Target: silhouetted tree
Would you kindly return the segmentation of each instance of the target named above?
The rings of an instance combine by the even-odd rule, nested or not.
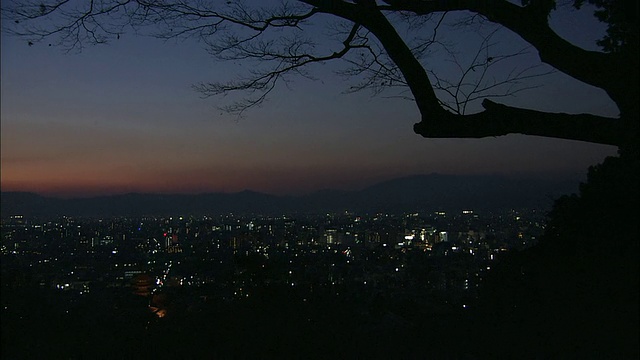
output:
[[[259,60],[259,64],[242,79],[224,83],[201,83],[195,88],[208,96],[245,90],[249,96],[225,108],[237,114],[264,101],[279,82],[287,82],[290,76],[310,76],[308,66],[340,59],[351,65],[341,73],[357,80],[351,91],[370,89],[376,92],[400,90],[394,94],[414,100],[422,117],[413,130],[426,138],[477,138],[515,133],[585,141],[618,146],[620,155],[592,168],[578,195],[559,199],[551,212],[548,228],[539,245],[514,256],[494,268],[481,294],[479,325],[492,331],[468,331],[491,346],[471,351],[488,357],[575,358],[595,357],[637,358],[638,354],[638,192],[638,125],[640,121],[638,71],[638,2],[627,0],[577,0],[566,2],[579,9],[587,3],[594,7],[596,18],[607,25],[607,34],[597,42],[603,51],[585,50],[560,37],[551,27],[548,20],[557,3],[553,0],[523,0],[520,5],[504,0],[353,0],[304,0],[254,8],[243,2],[173,1],[169,0],[33,1],[7,2],[2,11],[4,28],[32,43],[55,37],[69,51],[119,38],[127,29],[153,28],[152,35],[162,38],[194,37],[202,40],[217,59],[237,61]],[[541,62],[575,79],[603,90],[618,107],[620,116],[611,118],[589,114],[553,113],[510,106],[491,101],[534,86],[526,81],[549,72],[532,67],[516,70],[499,79],[489,75],[525,51],[494,46],[496,25],[507,29],[530,45],[538,54]],[[442,36],[445,20],[451,16],[457,25],[485,33],[478,47],[468,51],[470,60],[464,61],[451,52],[449,57],[460,71],[458,79],[446,78],[432,59],[434,49],[449,49]],[[469,104],[482,100],[483,111],[468,114]],[[330,31],[316,31],[320,24],[330,25]]]
[[[87,44],[100,44],[119,37],[127,30],[153,29],[151,34],[161,38],[195,37],[202,41],[217,59],[240,61],[260,60],[244,78],[224,83],[202,83],[195,87],[205,95],[217,95],[237,91],[248,91],[248,96],[226,107],[228,111],[239,113],[262,102],[279,82],[286,82],[291,75],[309,76],[308,65],[339,59],[346,60],[352,66],[342,73],[360,80],[351,90],[371,89],[375,92],[401,87],[409,90],[409,95],[395,94],[413,99],[420,111],[422,120],[413,126],[416,133],[429,138],[475,138],[516,133],[587,141],[636,149],[638,141],[638,3],[628,0],[588,0],[596,9],[595,16],[608,25],[607,35],[599,41],[604,51],[585,50],[563,39],[549,26],[549,18],[556,5],[554,0],[523,0],[520,5],[504,0],[487,1],[465,0],[450,1],[410,0],[306,0],[251,6],[244,2],[232,0],[223,3],[203,1],[154,1],[138,0],[66,1],[9,1],[2,9],[5,30],[25,37],[32,42],[53,38],[68,49],[81,49]],[[489,75],[491,70],[507,65],[510,58],[521,55],[524,50],[506,51],[494,44],[495,25],[506,28],[529,44],[539,55],[541,62],[582,82],[604,90],[620,109],[619,118],[582,114],[552,113],[504,105],[489,99],[506,96],[535,85],[522,85],[526,80],[547,73],[530,67],[511,71],[500,79]],[[477,49],[463,51],[472,53],[469,61],[458,60],[453,52],[449,52],[460,73],[459,79],[444,78],[431,53],[438,48],[449,48],[442,35],[445,20],[453,16],[455,24],[485,34]],[[469,102],[482,100],[483,111],[467,115]],[[574,0],[573,5],[578,8],[584,5],[585,0]],[[324,32],[316,29],[326,24]],[[416,37],[401,36],[405,32]]]

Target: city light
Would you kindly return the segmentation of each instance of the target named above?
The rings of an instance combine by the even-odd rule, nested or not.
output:
[[[284,285],[291,293],[286,296],[310,305],[330,287],[329,296],[342,299],[367,298],[376,294],[403,294],[413,296],[407,289],[419,288],[441,300],[441,305],[469,308],[469,303],[459,303],[459,296],[474,297],[482,280],[477,274],[491,270],[487,262],[496,260],[495,254],[510,251],[512,247],[525,248],[540,232],[528,233],[520,229],[510,238],[500,238],[492,217],[483,218],[475,211],[473,229],[465,212],[445,217],[443,212],[411,213],[400,216],[380,213],[373,216],[352,214],[325,216],[278,217],[231,215],[196,218],[179,217],[92,219],[65,219],[72,232],[60,223],[38,223],[38,227],[8,227],[2,253],[25,258],[24,264],[31,269],[36,287],[56,289],[59,294],[88,298],[95,293],[94,288],[118,291],[149,299],[148,309],[159,322],[177,313],[170,306],[183,306],[187,309],[196,309],[205,304],[226,304],[260,298],[264,292],[277,291]],[[414,275],[424,273],[427,267],[430,278],[412,284]],[[448,259],[457,255],[466,255],[456,263]],[[19,239],[34,239],[29,244]],[[477,221],[484,221],[484,227],[478,225]],[[54,278],[45,274],[58,274]]]

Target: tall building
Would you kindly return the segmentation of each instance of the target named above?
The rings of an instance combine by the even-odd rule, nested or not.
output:
[[[331,244],[337,244],[339,243],[336,229],[327,229],[326,228],[325,233],[326,244],[330,245]]]

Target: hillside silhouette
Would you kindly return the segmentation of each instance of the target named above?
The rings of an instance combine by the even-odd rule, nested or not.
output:
[[[499,337],[507,345],[498,350],[485,348],[483,355],[492,358],[498,354],[504,358],[519,357],[528,354],[527,358],[599,358],[636,359],[640,356],[639,305],[640,301],[639,230],[636,207],[640,196],[638,186],[640,179],[638,162],[626,156],[608,158],[601,164],[590,168],[587,182],[581,184],[579,193],[559,198],[550,213],[546,231],[539,244],[525,251],[513,253],[500,264],[494,267],[483,287],[480,299],[480,315],[468,330],[484,334],[479,341],[483,343]],[[478,325],[485,330],[478,331]]]

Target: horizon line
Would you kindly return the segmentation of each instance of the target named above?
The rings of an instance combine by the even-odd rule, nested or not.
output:
[[[348,192],[355,192],[362,191],[368,188],[389,182],[414,177],[423,177],[432,176],[482,178],[493,177],[516,180],[521,179],[533,179],[563,182],[567,181],[579,183],[585,180],[583,176],[579,179],[575,176],[570,176],[566,175],[561,177],[530,173],[524,174],[505,174],[501,173],[483,174],[449,174],[433,172],[432,173],[414,174],[390,178],[385,180],[378,181],[371,184],[359,187],[355,189],[333,188],[326,187],[304,192],[277,193],[246,188],[241,190],[233,191],[217,190],[195,191],[176,191],[166,190],[155,191],[133,190],[129,191],[107,190],[80,190],[76,192],[65,190],[45,190],[41,191],[35,190],[4,190],[0,185],[0,193],[18,193],[31,194],[47,198],[53,198],[63,200],[84,199],[133,195],[174,196],[230,195],[234,195],[242,193],[255,193],[263,195],[278,197],[302,197],[325,191]]]

